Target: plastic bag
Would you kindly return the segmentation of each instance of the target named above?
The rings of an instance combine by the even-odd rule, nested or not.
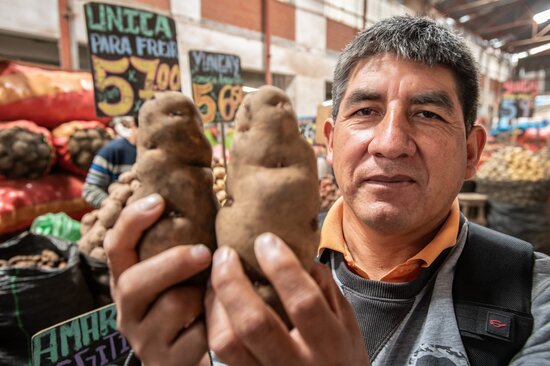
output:
[[[31,267],[0,267],[0,365],[31,365],[31,359],[30,350],[31,338],[37,332],[63,321],[91,310],[93,307],[91,295],[80,270],[78,247],[66,241],[51,237],[37,235],[27,232],[0,245],[0,259],[6,260],[18,255],[38,254],[44,249],[52,250],[67,260],[67,264],[64,268],[42,269]]]
[[[80,239],[80,222],[73,219],[66,214],[62,212],[60,213],[50,213],[39,216],[33,222],[30,229],[32,233],[40,235],[48,235],[75,243]]]
[[[97,259],[81,252],[80,254],[81,260],[81,266],[84,277],[91,292],[93,299],[95,308],[98,308],[113,302],[110,291],[110,274],[108,265],[106,260]]]

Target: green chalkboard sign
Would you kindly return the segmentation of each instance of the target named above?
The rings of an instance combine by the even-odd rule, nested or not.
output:
[[[240,56],[221,53],[214,53],[195,50],[190,50],[189,55],[190,67],[193,96],[195,102],[200,112],[203,123],[234,121],[236,111],[243,98]]]
[[[126,339],[118,332],[116,324],[116,310],[115,305],[111,304],[66,321],[41,331],[32,337],[32,350],[33,366],[106,365],[123,365],[130,351],[130,347]]]
[[[84,5],[89,50],[92,68],[96,112],[97,116],[109,116],[136,115],[144,101],[152,97],[155,91],[172,90],[181,91],[181,79],[178,56],[176,29],[173,19],[161,14],[112,4],[91,2]]]

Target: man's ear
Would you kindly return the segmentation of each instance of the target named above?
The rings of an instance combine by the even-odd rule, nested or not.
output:
[[[467,138],[467,162],[465,175],[464,179],[469,179],[475,175],[480,158],[487,139],[486,131],[482,126],[474,125],[470,133]]]
[[[325,121],[323,126],[323,130],[326,141],[327,150],[326,159],[329,164],[332,165],[333,161],[333,144],[334,128],[334,124],[333,119],[329,117]]]

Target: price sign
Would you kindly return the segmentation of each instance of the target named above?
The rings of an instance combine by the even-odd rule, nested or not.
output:
[[[531,117],[534,109],[534,100],[538,92],[538,81],[534,80],[519,80],[515,81],[507,81],[503,84],[504,88],[502,99],[499,108],[499,127],[506,127],[510,125],[512,119],[523,117]]]
[[[175,23],[171,18],[157,13],[109,4],[92,2],[85,4],[86,23],[94,86],[96,115],[109,117],[136,114],[144,101],[152,97],[155,91],[173,90],[181,91],[181,77],[179,65]]]
[[[194,100],[201,114],[201,117],[204,123],[233,121],[237,108],[243,99],[241,72],[240,57],[234,55],[193,50],[189,54],[193,95]]]
[[[61,323],[41,331],[32,337],[32,348],[33,366],[106,365],[123,365],[131,349],[126,339],[118,332],[116,322],[116,310],[115,305],[111,304]]]

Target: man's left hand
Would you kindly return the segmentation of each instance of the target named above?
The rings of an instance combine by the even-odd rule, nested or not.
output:
[[[353,310],[336,285],[329,270],[323,265],[315,263],[310,274],[304,269],[294,254],[281,239],[270,233],[259,235],[255,243],[255,254],[264,273],[276,290],[294,327],[290,332],[276,314],[257,294],[244,272],[236,252],[228,247],[219,248],[214,256],[211,279],[212,287],[207,293],[206,302],[208,337],[209,346],[223,362],[232,365],[347,365],[370,365],[361,334]]]

